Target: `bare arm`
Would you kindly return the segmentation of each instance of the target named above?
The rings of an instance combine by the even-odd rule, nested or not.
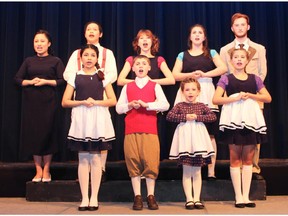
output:
[[[218,86],[217,87],[216,89],[212,100],[213,104],[217,105],[221,105],[230,103],[241,100],[242,94],[243,93],[238,93],[240,94],[236,97],[226,97],[224,93],[225,93],[225,91],[222,87]]]
[[[127,61],[126,61],[118,77],[117,84],[117,85],[122,86],[123,86],[128,83],[133,81],[135,80],[127,79],[126,78],[131,70],[131,67],[129,62]]]
[[[172,74],[174,77],[176,81],[181,81],[185,79],[185,78],[192,77],[193,73],[192,72],[188,73],[182,73],[183,66],[183,62],[178,59],[176,59],[172,72]]]
[[[62,106],[65,108],[69,108],[78,106],[82,105],[89,106],[87,107],[94,105],[85,100],[81,100],[81,101],[72,99],[74,94],[74,87],[69,84],[67,84],[65,91],[62,98]]]
[[[159,84],[162,85],[173,85],[175,84],[175,80],[173,76],[171,71],[165,61],[164,60],[161,64],[160,68],[165,77],[166,78],[158,79],[154,79],[152,80]]]
[[[111,83],[107,84],[109,85],[106,85],[105,89],[105,93],[107,97],[107,99],[101,100],[94,100],[94,105],[110,107],[113,106],[115,106],[117,102],[116,96],[115,94]]]

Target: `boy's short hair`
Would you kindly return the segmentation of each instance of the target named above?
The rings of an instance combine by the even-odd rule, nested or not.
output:
[[[135,57],[134,56],[133,62],[133,66],[135,62],[137,59],[145,59],[151,67],[151,63],[150,60],[147,56],[143,55],[139,55]]]
[[[188,78],[185,78],[182,82],[181,80],[180,87],[181,91],[184,91],[184,87],[186,83],[196,83],[197,88],[200,92],[201,88],[201,86],[197,79],[191,78],[192,77]]]

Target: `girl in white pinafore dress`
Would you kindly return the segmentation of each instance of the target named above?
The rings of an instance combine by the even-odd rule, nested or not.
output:
[[[202,103],[195,101],[200,92],[200,85],[198,81],[191,78],[187,78],[182,81],[180,85],[181,91],[185,98],[185,101],[177,103],[168,113],[166,117],[168,121],[179,123],[175,131],[170,151],[169,158],[170,159],[178,160],[178,164],[183,166],[183,176],[182,180],[184,192],[185,192],[186,200],[185,209],[203,209],[204,205],[200,201],[200,197],[202,184],[201,169],[202,166],[207,165],[211,163],[211,156],[215,154],[209,134],[204,123],[216,121],[216,114],[210,110],[209,107]],[[193,183],[191,182],[191,178],[193,179]],[[192,194],[192,187],[193,189],[193,197]]]
[[[232,74],[222,76],[219,81],[212,102],[218,105],[223,105],[220,118],[219,125],[220,130],[223,131],[221,135],[222,143],[229,145],[230,161],[230,173],[235,195],[235,208],[241,208],[248,207],[253,208],[257,205],[249,199],[250,188],[252,177],[252,163],[256,144],[264,142],[266,133],[266,126],[263,114],[258,104],[258,101],[266,103],[270,103],[272,99],[269,93],[265,87],[260,77],[253,74],[247,74],[245,70],[246,65],[248,64],[249,54],[245,49],[242,48],[238,49],[234,49],[231,53],[231,63],[235,69]]]
[[[78,71],[75,75],[69,78],[67,86],[63,96],[62,103],[62,107],[72,107],[71,118],[71,124],[68,136],[68,147],[73,151],[78,151],[79,160],[78,175],[82,197],[82,201],[78,209],[80,211],[94,211],[98,209],[98,193],[100,185],[102,173],[101,166],[101,150],[109,150],[112,148],[111,141],[115,139],[115,134],[110,114],[107,108],[108,107],[116,105],[116,98],[111,83],[104,79],[104,74],[99,68],[97,61],[99,52],[97,47],[88,43],[81,49],[80,54],[83,65],[82,70]],[[89,173],[89,169],[91,173],[91,197],[89,200]],[[103,98],[104,89],[108,99]]]

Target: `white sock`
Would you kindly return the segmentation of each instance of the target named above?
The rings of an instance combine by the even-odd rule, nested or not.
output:
[[[252,165],[243,165],[242,168],[242,183],[243,197],[244,203],[250,203],[251,201],[249,199],[250,188],[251,184],[252,176]]]
[[[101,166],[103,171],[106,171],[106,164],[108,153],[108,152],[106,149],[105,151],[101,151]]]
[[[91,195],[90,202],[89,206],[98,206],[98,195],[101,179],[102,175],[101,164],[101,158],[100,154],[90,154],[91,175]]]
[[[192,195],[192,180],[191,182],[192,174],[192,168],[191,166],[183,165],[183,169],[182,182],[183,188],[186,198],[186,202],[193,201],[194,201]]]
[[[213,148],[215,152],[215,155],[212,155],[211,158],[211,164],[208,165],[208,177],[215,177],[215,167],[216,163],[217,151],[217,146],[216,141],[214,137],[212,137],[211,140]]]
[[[82,198],[81,207],[84,207],[89,205],[89,194],[88,196],[89,188],[89,153],[79,153],[78,156],[79,160],[78,169],[78,175],[81,192]]]
[[[192,177],[193,193],[194,201],[200,201],[200,197],[202,185],[201,168],[202,167],[192,167]]]
[[[230,174],[234,190],[235,194],[236,203],[239,204],[237,203],[242,203],[244,202],[243,199],[241,188],[241,176],[240,167],[230,167]]]
[[[146,179],[147,194],[147,196],[152,195],[154,196],[155,182],[156,180],[155,179],[147,178]]]
[[[131,181],[134,194],[134,196],[139,195],[141,195],[141,177],[139,176],[135,176],[137,177],[131,177]]]

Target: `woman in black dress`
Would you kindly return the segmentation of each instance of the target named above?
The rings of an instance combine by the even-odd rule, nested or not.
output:
[[[65,83],[63,76],[64,66],[60,58],[51,55],[51,38],[49,33],[44,30],[40,30],[35,34],[33,44],[36,55],[25,59],[15,77],[15,80],[18,85],[22,87],[22,98],[21,133],[20,151],[23,158],[28,159],[32,154],[36,168],[36,174],[32,181],[35,182],[51,182],[50,167],[52,156],[57,150],[57,131],[56,114],[58,106],[56,87]],[[42,160],[43,162],[43,169],[42,166]]]

